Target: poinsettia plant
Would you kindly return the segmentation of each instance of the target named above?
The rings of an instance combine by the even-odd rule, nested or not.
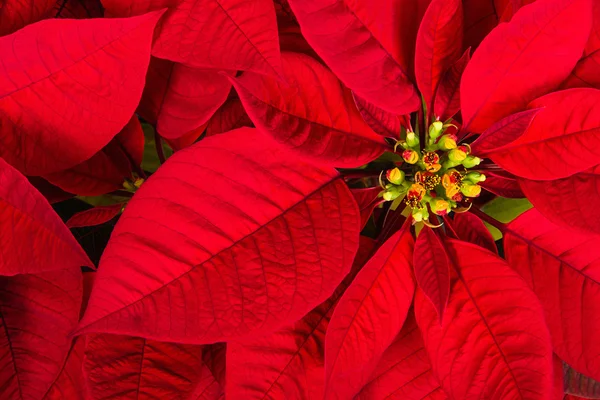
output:
[[[600,398],[600,215],[596,210],[600,195],[600,1],[590,0],[105,0],[0,1],[0,354],[0,399],[106,399],[110,398],[229,399],[556,399]]]

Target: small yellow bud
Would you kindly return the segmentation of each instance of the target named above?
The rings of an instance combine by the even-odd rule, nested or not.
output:
[[[472,172],[467,173],[466,178],[467,179],[471,182],[475,184],[482,182],[486,180],[486,176],[485,175],[481,173],[476,171],[472,171]]]
[[[392,186],[391,187],[387,187],[383,193],[382,198],[386,201],[392,201],[401,196],[404,192],[402,187]]]
[[[456,148],[457,146],[457,142],[456,144],[457,137],[454,135],[444,135],[439,139],[438,143],[438,147],[442,150],[451,150]]]
[[[419,159],[419,155],[416,151],[409,149],[405,150],[402,154],[402,158],[405,159],[403,160],[409,164],[415,164],[417,163]]]
[[[415,133],[411,131],[412,132],[408,132],[406,136],[406,142],[409,147],[417,147],[420,143],[419,139]]]
[[[412,214],[413,220],[416,222],[421,222],[424,220],[428,220],[429,218],[429,214],[426,208],[422,208],[417,208],[413,209]]]
[[[463,183],[461,187],[461,192],[464,196],[474,198],[472,197],[477,197],[480,195],[481,191],[481,186],[474,184],[469,181],[463,181]]]
[[[429,130],[429,137],[434,140],[438,138],[442,133],[443,129],[443,123],[440,121],[435,121],[430,125]]]
[[[437,197],[432,199],[431,199],[429,203],[432,211],[436,214],[441,216],[446,215],[451,211],[451,207],[449,202],[441,198]]]
[[[448,157],[450,161],[460,163],[467,158],[467,153],[462,149],[460,148],[463,146],[450,150],[448,153]]]
[[[466,168],[473,168],[481,163],[482,160],[480,158],[470,155],[469,155],[462,161],[462,165]]]
[[[386,177],[388,181],[396,185],[401,185],[405,178],[405,173],[401,170],[398,168],[394,168],[389,170],[386,172]]]

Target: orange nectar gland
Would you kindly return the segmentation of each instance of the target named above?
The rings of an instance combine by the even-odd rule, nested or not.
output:
[[[485,175],[478,171],[468,170],[475,167],[483,160],[471,154],[471,150],[469,144],[457,145],[457,136],[444,133],[450,125],[444,125],[439,121],[435,121],[429,127],[427,144],[423,150],[421,145],[413,132],[408,132],[405,139],[398,142],[396,146],[399,150],[405,163],[403,169],[395,168],[386,171],[385,177],[388,183],[383,186],[382,198],[388,201],[395,200],[404,195],[403,201],[406,206],[411,209],[414,222],[428,221],[430,213],[442,216],[454,211],[458,212],[469,206],[471,199],[480,195],[481,189],[479,183],[485,181]]]

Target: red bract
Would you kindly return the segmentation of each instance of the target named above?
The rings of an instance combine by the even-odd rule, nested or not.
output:
[[[240,399],[559,400],[598,396],[600,385],[600,249],[600,113],[600,2],[595,0],[179,0],[0,0],[0,367],[0,399]]]

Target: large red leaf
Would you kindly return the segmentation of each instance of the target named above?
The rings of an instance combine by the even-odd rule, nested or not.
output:
[[[335,306],[355,274],[373,254],[374,244],[365,237],[361,237],[360,247],[354,261],[352,272],[348,275],[335,291],[332,296],[309,313],[304,318],[290,326],[269,335],[239,342],[228,342],[227,347],[227,395],[233,398],[260,398],[283,399],[294,398],[319,399],[323,398],[324,386],[324,354],[325,334]]]
[[[484,224],[478,217],[471,213],[456,213],[452,221],[452,227],[457,234],[459,239],[468,242],[475,244],[492,252],[493,253],[498,254],[498,250],[492,235]]]
[[[119,203],[114,205],[96,207],[74,214],[65,224],[70,228],[94,226],[104,224],[112,219],[120,213],[124,205]]]
[[[369,2],[364,0],[328,0],[325,5],[322,0],[288,0],[290,5],[295,14],[302,29],[303,34],[309,43],[332,70],[346,85],[361,97],[379,107],[396,114],[406,114],[417,109],[419,105],[419,99],[410,79],[408,59],[403,55],[403,40],[411,41],[398,33],[402,26],[400,22],[402,12],[414,19],[415,15],[402,8],[403,0],[386,1],[375,7]]]
[[[600,91],[593,89],[571,89],[545,95],[531,103],[530,108],[546,107],[535,118],[525,133],[516,141],[501,147],[483,152],[484,156],[490,158],[506,170],[520,177],[536,180],[553,180],[567,177],[600,164],[600,112],[597,105],[600,100]]]
[[[476,49],[484,38],[497,26],[501,16],[497,9],[496,0],[463,0],[464,18],[464,27],[465,31],[464,35],[465,49],[469,48]]]
[[[591,28],[591,0],[545,0],[539,1],[520,10],[509,23],[501,24],[489,34],[475,53],[464,73],[461,85],[461,97],[462,113],[467,131],[482,132],[498,120],[524,108],[531,101],[555,88],[568,76],[582,53]]]
[[[388,112],[378,107],[355,95],[353,95],[358,110],[366,123],[377,133],[385,137],[391,137],[396,139],[400,138],[401,125],[400,120],[396,115]]]
[[[40,177],[27,177],[28,181],[32,184],[34,188],[38,190],[48,201],[51,204],[57,203],[74,197],[73,193],[68,193],[57,187],[53,185],[46,180]]]
[[[510,115],[495,123],[491,127],[487,129],[472,143],[471,148],[473,153],[479,155],[485,155],[487,152],[492,151],[513,142],[522,136],[530,126],[533,120],[541,109],[532,109]]]
[[[85,390],[82,365],[85,345],[85,339],[82,337],[75,339],[59,374],[47,392],[42,398],[44,400],[84,400],[84,396]]]
[[[387,148],[385,140],[370,129],[356,108],[351,92],[344,88],[333,74],[322,65],[308,56],[292,53],[284,53],[282,57],[283,71],[286,83],[274,78],[252,73],[246,73],[234,80],[234,85],[247,112],[257,128],[307,157],[326,164],[338,167],[357,167],[375,159]]]
[[[30,0],[26,1],[14,0],[0,0],[0,36],[6,35],[14,32],[29,24],[36,22],[48,16],[53,8],[56,0]]]
[[[26,178],[0,158],[0,231],[6,233],[2,238],[2,245],[0,251],[0,275],[10,275],[76,268],[93,265],[68,229],[43,196],[30,184]]]
[[[100,0],[55,0],[54,10],[52,12],[52,16],[56,18],[72,18],[76,19],[95,18],[103,17],[104,11]]]
[[[156,12],[139,17],[127,19],[61,20],[47,20],[27,27],[11,35],[0,38],[0,51],[3,63],[0,78],[0,156],[26,174],[39,175],[64,170],[88,159],[110,141],[129,121],[141,96],[149,60],[152,36],[155,24],[163,12]]]
[[[486,175],[487,179],[483,182],[480,182],[480,186],[481,186],[486,190],[498,196],[509,198],[526,198],[517,180],[498,175],[491,175]]]
[[[441,242],[432,229],[428,227],[424,227],[421,231],[415,244],[413,258],[414,272],[417,283],[424,293],[434,306],[441,322],[448,301],[450,286],[450,269],[448,257],[444,248]]]
[[[413,312],[409,312],[407,319],[401,331],[393,342],[386,350],[382,356],[380,361],[370,378],[355,398],[357,400],[387,399],[406,400],[442,400],[447,398],[431,371],[431,365],[428,358],[419,329],[414,318]]]
[[[600,166],[591,169],[566,178],[550,181],[537,181],[520,179],[519,183],[525,195],[537,209],[541,213],[551,221],[559,225],[587,230],[600,234],[600,215],[590,203],[595,200],[600,192]]]
[[[382,189],[379,187],[373,187],[371,188],[351,189],[353,195],[359,207],[361,218],[361,230],[366,225],[373,212],[374,208],[379,204],[385,200],[381,199],[377,196],[381,193]]]
[[[120,133],[116,136],[100,151],[84,162],[66,170],[44,175],[46,180],[65,191],[84,196],[96,196],[121,189],[125,179],[132,176],[132,162],[138,166],[142,163],[144,144],[144,134],[137,116],[133,116]]]
[[[416,294],[415,303],[416,315],[434,371],[449,398],[458,400],[477,398],[494,400],[527,399],[549,399],[553,391],[552,374],[552,348],[542,309],[535,295],[518,275],[500,258],[479,246],[455,240],[447,240],[447,249],[457,274],[453,281],[448,305],[441,325],[435,309],[419,289]]]
[[[39,399],[43,397],[60,374],[71,346],[71,339],[67,337],[78,322],[82,293],[82,276],[79,267],[68,269],[55,269],[51,271],[34,274],[24,274],[8,277],[4,276],[0,277],[0,391],[2,399]]]
[[[244,128],[227,134],[209,137],[175,154],[136,192],[116,226],[102,258],[95,286],[79,332],[103,332],[139,335],[158,340],[197,343],[209,343],[265,333],[295,321],[327,298],[348,272],[358,245],[360,216],[352,195],[335,170],[308,164],[251,129]]]
[[[146,79],[146,87],[139,107],[145,119],[155,124],[160,135],[168,139],[178,138],[207,122],[220,106],[224,103],[231,88],[231,84],[225,75],[215,71],[190,67],[165,60],[154,58],[150,62],[149,73]]]
[[[460,109],[460,84],[463,73],[470,60],[470,49],[467,49],[460,59],[449,67],[440,78],[440,81],[435,95],[435,99],[433,107],[432,114],[437,118],[444,121],[454,116]]]
[[[86,384],[91,399],[129,398],[178,398],[185,399],[195,388],[202,378],[201,374],[207,372],[202,367],[202,346],[160,342],[134,337],[104,334],[87,336],[83,366]]]
[[[243,127],[252,127],[253,125],[244,108],[239,98],[235,97],[227,100],[216,112],[209,121],[206,128],[206,135],[209,136],[230,131],[236,129]]]
[[[335,309],[328,328],[325,343],[325,373],[326,383],[325,398],[352,398],[368,380],[385,350],[393,341],[401,329],[412,301],[414,290],[414,282],[411,269],[413,244],[413,239],[408,229],[403,229],[387,240],[366,264],[343,295]]]
[[[445,71],[461,56],[463,37],[463,15],[462,0],[433,0],[429,6],[419,28],[416,44],[415,61],[415,71],[417,84],[427,106],[431,108],[436,90]]]
[[[598,244],[600,236],[566,229],[553,224],[542,216],[537,210],[533,209],[523,214],[511,223],[504,234],[504,246],[507,257],[511,265],[527,282],[533,289],[544,306],[547,321],[552,337],[554,350],[559,357],[579,371],[595,379],[600,380],[600,342],[596,341],[599,322],[597,316],[600,311],[600,248]]]

